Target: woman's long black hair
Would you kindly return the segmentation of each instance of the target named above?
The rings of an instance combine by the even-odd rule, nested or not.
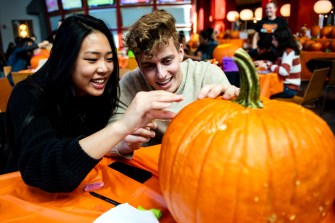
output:
[[[49,97],[51,97],[60,107],[60,111],[62,112],[64,106],[71,106],[76,97],[74,90],[72,79],[72,75],[81,46],[84,38],[93,32],[99,31],[106,36],[111,46],[113,57],[114,69],[105,87],[104,93],[100,97],[87,96],[92,98],[88,101],[92,102],[91,103],[87,113],[91,113],[91,119],[94,114],[98,125],[97,128],[101,128],[107,124],[108,120],[116,106],[117,102],[119,73],[117,55],[116,49],[111,32],[103,21],[88,15],[80,14],[67,17],[59,28],[49,57],[47,61],[33,76],[32,81],[36,80]]]
[[[296,55],[298,55],[300,54],[300,50],[298,45],[293,35],[292,34],[291,30],[287,27],[288,28],[279,28],[275,30],[273,36],[277,39],[278,43],[278,45],[276,49],[277,56],[281,57],[286,49],[289,48],[293,49],[294,50]]]
[[[118,85],[119,77],[119,69],[116,49],[111,32],[103,21],[88,15],[80,14],[76,14],[65,19],[59,28],[49,57],[45,64],[34,74],[24,81],[17,84],[27,84],[39,89],[35,92],[40,97],[46,97],[47,105],[42,106],[46,108],[52,113],[51,117],[56,129],[64,135],[70,137],[77,131],[83,134],[91,134],[105,127],[117,104],[119,89]],[[104,92],[101,96],[85,96],[81,98],[76,97],[72,80],[72,76],[83,40],[93,32],[101,32],[106,36],[111,46],[113,57],[114,69],[109,79],[106,84]],[[14,136],[13,132],[13,128],[7,119],[7,152],[11,153],[12,159],[9,159],[9,171],[15,170],[19,151],[16,144],[19,140],[23,131],[37,115],[38,109],[32,107],[20,128],[20,133]],[[75,124],[69,127],[67,123],[73,123],[71,119],[75,115],[81,116],[88,127],[84,130],[76,128]],[[84,111],[85,114],[79,114]]]

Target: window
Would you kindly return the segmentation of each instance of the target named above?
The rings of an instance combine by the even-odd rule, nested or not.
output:
[[[62,0],[63,9],[65,10],[69,10],[73,9],[82,8],[82,1],[80,0]]]

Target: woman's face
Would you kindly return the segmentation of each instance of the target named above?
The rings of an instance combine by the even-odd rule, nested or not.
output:
[[[114,67],[113,57],[112,50],[110,44],[108,40],[104,34],[100,32],[93,32],[84,39],[79,52],[78,58],[77,58],[74,71],[72,75],[72,78],[75,90],[77,96],[82,96],[86,95],[99,96],[103,94],[106,84],[113,71]]]

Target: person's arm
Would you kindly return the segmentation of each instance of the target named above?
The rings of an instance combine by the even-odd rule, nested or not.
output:
[[[270,71],[274,72],[278,73],[278,75],[286,77],[289,76],[290,72],[292,66],[295,53],[294,50],[289,50],[291,51],[286,51],[284,52],[281,60],[281,64],[277,65],[276,64],[272,65],[270,65],[269,70],[272,70]]]
[[[108,125],[103,129],[91,135],[80,140],[79,143],[84,151],[90,156],[95,159],[99,159],[101,158],[129,134],[133,134],[137,130],[144,127],[154,119],[172,119],[175,114],[164,109],[170,107],[173,102],[177,102],[183,99],[182,95],[178,95],[165,91],[152,91],[148,92],[139,92],[134,99],[123,116],[118,120]],[[124,153],[119,148],[118,152],[122,154]]]
[[[123,139],[127,135],[146,125],[155,118],[165,119],[174,118],[174,113],[162,110],[170,106],[172,102],[183,100],[181,96],[166,92],[142,92],[138,94],[126,112],[123,118],[112,124],[89,136],[81,135],[74,133],[74,137],[64,137],[63,133],[56,130],[50,120],[52,114],[47,105],[48,100],[44,99],[44,95],[36,97],[31,88],[23,85],[18,85],[13,91],[8,105],[8,109],[6,115],[9,124],[13,130],[11,137],[15,143],[14,148],[18,153],[18,167],[21,173],[23,180],[29,185],[51,192],[68,192],[76,189],[85,177],[107,152]],[[27,121],[26,117],[29,117],[31,107],[38,108],[34,114],[34,118]],[[53,115],[53,120],[58,118]]]
[[[252,39],[252,49],[257,49],[257,42],[259,38],[259,34],[256,30],[255,32]]]

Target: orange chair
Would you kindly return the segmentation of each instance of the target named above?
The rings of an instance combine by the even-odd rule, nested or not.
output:
[[[9,82],[7,78],[0,78],[0,112],[6,112],[6,109],[8,101],[9,98],[12,90],[12,87]]]
[[[31,72],[13,72],[11,73],[14,84],[15,85],[19,82],[25,79],[30,75],[33,73]]]

